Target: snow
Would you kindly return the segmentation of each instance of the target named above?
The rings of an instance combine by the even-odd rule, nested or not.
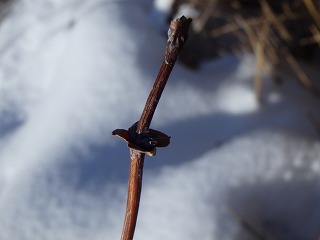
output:
[[[166,40],[157,26],[156,12],[165,12],[164,8],[158,9],[147,2],[46,0],[42,1],[20,1],[0,27],[0,213],[0,239],[49,239],[119,239],[125,210],[129,152],[124,141],[111,136],[111,131],[117,128],[126,128],[138,120],[162,59]],[[241,62],[231,56],[203,64],[200,71],[190,71],[178,63],[175,67],[156,111],[152,127],[172,136],[170,147],[158,150],[156,157],[146,158],[141,201],[135,239],[254,239],[241,224],[241,218],[267,239],[315,239],[320,232],[318,224],[320,217],[318,204],[319,200],[320,144],[314,127],[306,115],[319,107],[319,103],[290,80],[280,87],[265,79],[262,105],[257,102],[253,90],[254,56],[244,56]],[[170,1],[157,1],[156,6],[169,6]]]

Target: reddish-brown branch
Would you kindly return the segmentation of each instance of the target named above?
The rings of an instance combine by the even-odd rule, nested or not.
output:
[[[184,16],[171,22],[169,31],[168,32],[168,38],[164,60],[161,66],[156,80],[147,100],[136,130],[137,134],[143,134],[148,132],[153,116],[167,81],[172,70],[178,55],[188,37],[188,31],[191,21],[192,20]],[[123,228],[121,238],[121,240],[132,240],[134,233],[138,214],[142,182],[143,169],[145,154],[139,150],[130,148],[130,166],[128,188],[127,204]],[[120,131],[115,130],[112,134],[122,137],[129,142],[135,140],[130,138],[128,132],[124,131],[124,134],[120,134]],[[135,142],[134,145],[139,144]]]
[[[182,17],[171,22],[170,27],[168,33],[168,39],[164,58],[157,77],[152,89],[146,102],[146,104],[141,116],[137,129],[137,133],[141,133],[149,128],[152,118],[164,88],[176,61],[176,60],[186,41],[188,36],[188,30],[191,22],[191,18]]]
[[[130,168],[128,186],[127,204],[125,216],[124,223],[122,231],[121,240],[132,240],[134,233],[138,214],[140,198],[142,185],[142,179],[143,169],[145,154],[130,148]]]

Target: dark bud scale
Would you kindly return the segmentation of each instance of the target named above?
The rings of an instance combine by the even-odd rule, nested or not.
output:
[[[128,130],[122,129],[117,129],[112,132],[112,135],[118,136],[125,140],[128,143],[128,147],[133,149],[144,153],[149,155],[150,156],[155,156],[156,154],[156,147],[165,147],[169,145],[170,141],[170,137],[163,133],[159,131],[151,129],[149,129],[139,134],[136,132],[137,128],[138,122],[137,122],[131,126]]]

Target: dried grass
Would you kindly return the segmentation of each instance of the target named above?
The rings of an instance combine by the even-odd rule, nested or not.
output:
[[[319,96],[320,96],[317,86],[316,79],[311,79],[300,64],[301,59],[303,61],[316,63],[319,59],[320,41],[320,1],[314,0],[176,0],[173,6],[173,12],[176,12],[182,4],[190,4],[200,12],[199,16],[194,20],[193,29],[194,34],[192,43],[186,50],[190,53],[183,53],[185,63],[195,68],[202,60],[210,58],[218,57],[225,54],[234,53],[253,52],[256,56],[256,66],[255,89],[258,100],[261,96],[262,86],[262,77],[266,64],[270,64],[277,68],[284,64],[289,67],[289,69],[297,78],[303,86]],[[201,43],[201,48],[197,47],[197,38]]]

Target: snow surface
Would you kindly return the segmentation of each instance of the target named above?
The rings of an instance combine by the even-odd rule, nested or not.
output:
[[[162,59],[166,40],[155,24],[162,22],[154,17],[162,15],[150,3],[138,1],[21,0],[0,27],[0,239],[20,240],[24,239],[45,240],[119,239],[125,210],[129,152],[124,142],[110,135],[114,128],[126,128],[138,120]],[[315,239],[320,232],[320,178],[320,144],[314,126],[306,116],[312,111],[319,108],[319,103],[292,81],[287,82],[281,87],[273,85],[271,81],[264,81],[264,101],[261,105],[256,102],[253,90],[254,58],[247,55],[240,61],[231,56],[204,64],[200,71],[190,71],[178,63],[170,77],[151,126],[170,135],[173,141],[168,148],[158,150],[156,157],[146,158],[141,203],[135,239],[185,239],[255,239],[246,224],[267,239]]]

